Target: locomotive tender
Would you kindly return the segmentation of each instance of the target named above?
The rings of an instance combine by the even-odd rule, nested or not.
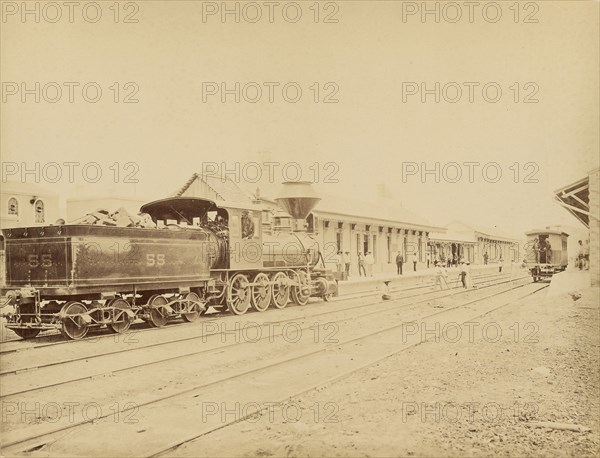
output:
[[[6,288],[2,288],[2,302],[8,309],[6,326],[23,338],[34,338],[41,330],[60,329],[68,339],[81,339],[90,329],[107,327],[115,333],[124,333],[137,318],[161,328],[171,319],[181,318],[185,321],[194,321],[211,307],[239,315],[246,313],[250,307],[261,313],[269,307],[284,308],[290,300],[304,306],[312,296],[327,299],[338,290],[332,272],[325,270],[319,245],[304,229],[305,219],[318,201],[307,182],[284,183],[282,198],[275,199],[295,220],[295,228],[270,230],[261,223],[263,209],[251,203],[223,204],[202,198],[178,197],[163,199],[143,205],[141,211],[150,215],[157,228],[116,227],[91,225],[67,225],[4,229],[6,268]]]
[[[526,233],[527,238],[526,263],[527,267],[531,274],[534,282],[538,282],[544,278],[551,278],[555,273],[564,271],[568,264],[567,239],[569,235],[563,231],[547,228],[545,229],[533,230]]]

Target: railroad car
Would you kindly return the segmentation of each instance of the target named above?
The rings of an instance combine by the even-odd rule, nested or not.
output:
[[[549,278],[558,272],[564,271],[568,264],[567,240],[569,235],[563,231],[546,228],[547,229],[533,230],[526,233],[527,238],[526,253],[526,265],[532,276],[534,282],[538,282],[544,278]]]
[[[156,228],[118,227],[95,225],[65,225],[4,229],[6,286],[2,291],[2,302],[6,307],[7,327],[23,338],[33,338],[45,329],[60,329],[68,339],[82,339],[90,329],[107,328],[116,333],[124,333],[137,318],[155,327],[162,327],[171,319],[194,321],[210,307],[240,315],[252,308],[261,313],[269,307],[284,308],[290,300],[304,306],[312,296],[327,299],[336,292],[337,286],[332,273],[325,269],[319,244],[305,229],[305,218],[320,199],[314,195],[308,183],[284,183],[284,191],[277,203],[292,216],[295,227],[269,230],[262,223],[262,212],[269,211],[251,203],[233,204],[192,197],[177,197],[158,200],[142,206],[141,210],[152,218]]]

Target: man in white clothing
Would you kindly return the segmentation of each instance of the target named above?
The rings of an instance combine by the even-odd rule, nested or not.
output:
[[[367,267],[367,270],[368,276],[372,277],[373,276],[373,272],[374,258],[371,252],[372,251],[368,251],[366,256],[365,257],[365,263]]]

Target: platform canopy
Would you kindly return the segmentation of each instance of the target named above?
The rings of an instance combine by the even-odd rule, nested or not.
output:
[[[588,228],[589,228],[589,217],[590,213],[589,202],[589,177],[586,177],[578,181],[555,191],[555,198],[561,206],[562,206],[574,216]]]

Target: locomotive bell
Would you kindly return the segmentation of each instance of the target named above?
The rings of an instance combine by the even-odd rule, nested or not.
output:
[[[296,182],[286,182],[282,183],[282,189],[275,201],[296,220],[297,230],[304,230],[305,220],[315,206],[317,205],[321,198],[317,196],[309,181],[300,181]]]

